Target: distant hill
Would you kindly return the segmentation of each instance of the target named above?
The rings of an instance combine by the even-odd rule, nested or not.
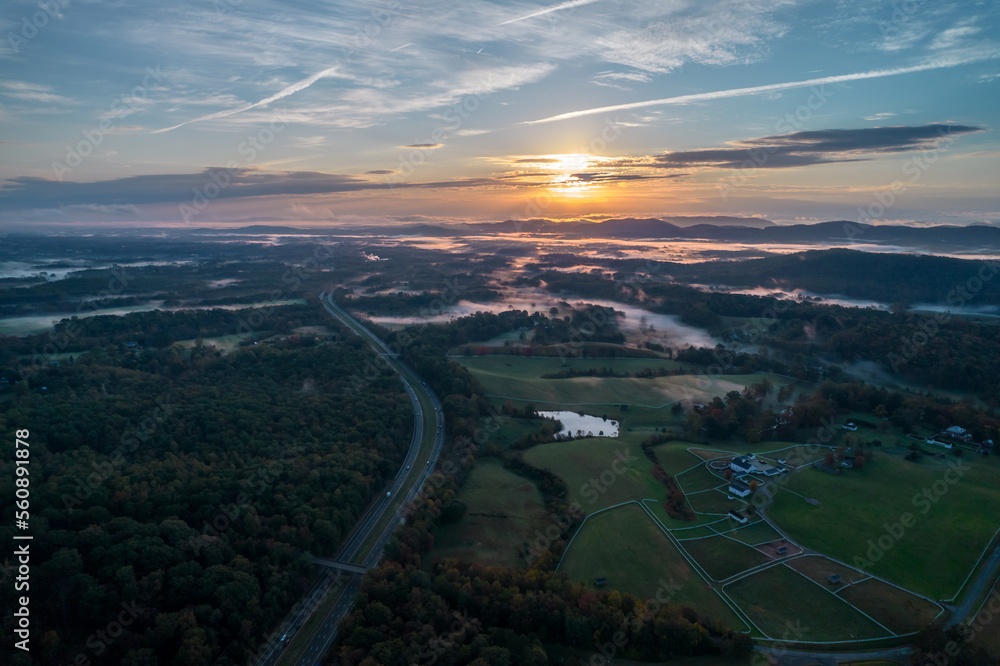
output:
[[[678,218],[686,223],[704,219],[712,219],[712,223],[698,222],[689,226],[682,226],[665,219],[653,218],[620,218],[594,222],[560,222],[538,219],[466,225],[478,233],[549,233],[577,237],[624,239],[693,239],[756,243],[866,243],[914,246],[950,246],[1000,248],[1000,227],[986,225],[914,227],[903,225],[871,225],[840,221],[782,226],[757,218],[692,218]]]
[[[943,250],[950,247],[1000,249],[1000,227],[988,225],[915,227],[903,225],[877,225],[859,224],[849,221],[834,221],[812,224],[778,225],[767,219],[723,216],[689,216],[665,218],[613,218],[600,221],[570,221],[562,222],[541,218],[495,222],[448,224],[421,223],[397,225],[377,225],[297,228],[286,226],[260,224],[222,229],[201,228],[185,231],[197,234],[321,234],[340,235],[362,233],[381,235],[409,234],[440,237],[506,233],[553,234],[568,237],[622,239],[683,239],[760,244],[779,243],[840,244],[854,243],[896,245]]]
[[[682,228],[698,225],[733,226],[739,226],[755,228],[763,228],[777,226],[774,222],[763,218],[753,218],[726,216],[684,216],[682,217],[668,217],[664,219],[674,225]]]

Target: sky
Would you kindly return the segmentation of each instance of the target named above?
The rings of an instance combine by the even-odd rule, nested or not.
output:
[[[834,220],[916,224],[1000,224],[1000,3],[990,1],[702,0],[439,1],[329,2],[250,0],[131,2],[108,0],[7,0],[0,9],[0,224],[13,229],[47,225],[226,226],[260,223],[307,225],[703,215],[762,217],[782,223]]]

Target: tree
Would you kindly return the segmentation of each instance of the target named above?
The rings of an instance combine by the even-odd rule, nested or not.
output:
[[[859,452],[855,458],[854,467],[856,470],[860,470],[864,468],[866,464],[866,458],[864,454]]]
[[[757,491],[760,485],[758,481],[754,479],[752,479],[748,485],[749,485],[750,490],[752,493]]]
[[[752,637],[748,634],[741,633],[735,635],[733,639],[733,656],[738,659],[744,659],[748,657],[753,653],[754,641]]]

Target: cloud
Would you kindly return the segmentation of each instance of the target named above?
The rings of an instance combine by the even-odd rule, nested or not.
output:
[[[327,144],[327,137],[323,135],[316,135],[318,136],[300,137],[293,138],[291,143],[297,147],[306,148],[314,148]]]
[[[192,123],[221,118],[233,115],[256,108],[261,107],[305,89],[321,79],[335,76],[339,66],[334,66],[299,81],[288,86],[277,93],[257,102],[240,107],[210,114],[191,119],[170,127],[152,131],[151,133],[156,134],[171,131]]]
[[[410,144],[398,146],[398,148],[405,149],[422,149],[431,150],[439,148],[445,145],[441,143],[413,143],[415,144]]]
[[[780,83],[692,94],[646,101],[599,107],[569,112],[521,123],[527,125],[546,123],[610,112],[667,105],[684,105],[698,102],[754,95],[798,88],[886,77],[952,67],[995,58],[999,55],[994,51],[964,57],[948,57],[912,66],[824,77],[792,82]]]
[[[887,119],[896,116],[897,114],[893,112],[882,112],[866,116],[864,116],[864,120],[873,121],[878,121]]]
[[[976,19],[969,19],[939,33],[931,42],[930,48],[936,50],[957,48],[967,37],[980,33],[981,29],[972,25]]]
[[[533,181],[522,175],[469,178],[424,182],[387,182],[383,180],[371,180],[354,175],[304,171],[265,172],[252,168],[225,169],[212,167],[196,173],[145,175],[92,182],[62,181],[31,176],[21,176],[9,179],[0,187],[0,210],[18,210],[75,206],[120,206],[191,202],[193,192],[203,192],[210,183],[214,187],[219,182],[227,182],[226,187],[219,187],[216,199],[237,199],[255,197],[321,195],[374,190],[471,188],[504,185],[511,187],[534,187],[548,184],[547,174],[533,174]],[[390,170],[374,170],[371,174],[385,175]]]
[[[584,182],[615,182],[672,178],[676,178],[681,176],[681,174],[660,175],[656,176],[637,174],[624,174],[593,172],[571,174],[572,177]]]
[[[982,128],[962,125],[930,124],[921,126],[903,126],[850,129],[830,129],[761,137],[738,142],[733,147],[675,152],[654,156],[652,164],[667,168],[708,167],[719,168],[784,168],[869,160],[872,155],[898,153],[929,149],[945,138],[984,131]]]
[[[78,104],[75,100],[51,92],[51,86],[13,80],[0,81],[1,94],[6,97],[31,102],[36,102],[44,104]]]
[[[594,84],[601,86],[609,87],[621,90],[628,90],[627,83],[644,83],[651,80],[651,76],[643,72],[601,72],[594,76],[591,80]]]

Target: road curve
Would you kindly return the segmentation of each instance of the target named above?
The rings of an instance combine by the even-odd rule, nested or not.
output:
[[[389,486],[382,489],[357,522],[334,559],[341,562],[351,562],[360,555],[362,566],[366,568],[377,566],[385,546],[396,527],[406,519],[403,513],[407,505],[415,499],[435,465],[443,447],[445,428],[442,405],[428,385],[373,332],[326,296],[325,292],[320,294],[320,300],[328,313],[365,340],[398,374],[414,407],[414,428],[410,446],[399,470]],[[282,636],[291,634],[308,619],[313,609],[328,593],[337,595],[335,602],[320,623],[313,629],[307,646],[295,655],[295,666],[309,666],[320,663],[336,636],[339,623],[350,611],[361,583],[359,575],[330,572],[307,594],[306,599],[275,636],[258,662],[258,666],[272,666],[280,660],[287,645],[280,640]],[[430,431],[427,423],[433,423],[434,429],[430,446],[425,440]],[[376,533],[378,539],[364,552],[360,552]],[[433,407],[433,411],[426,409],[427,403]]]

